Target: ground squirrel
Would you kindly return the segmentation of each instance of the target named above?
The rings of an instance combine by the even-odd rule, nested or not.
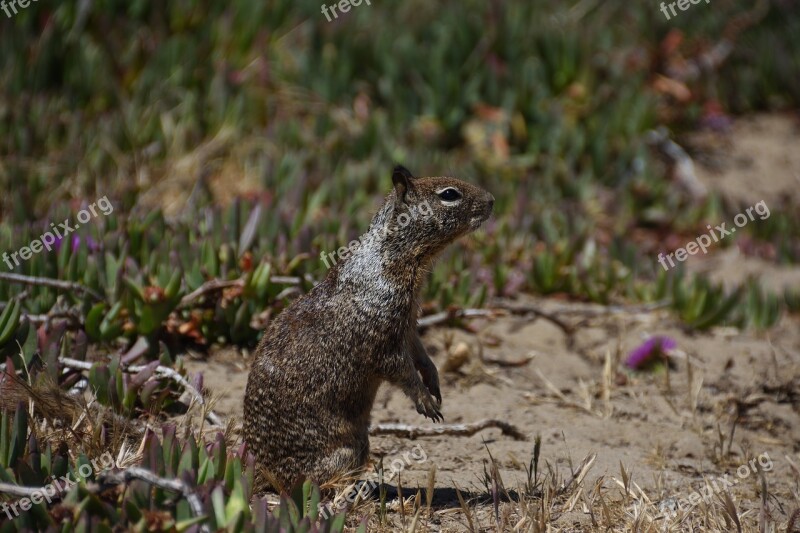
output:
[[[379,210],[357,249],[332,267],[326,278],[276,317],[261,339],[248,379],[244,403],[244,436],[261,475],[257,485],[288,489],[306,477],[320,483],[360,470],[368,460],[370,414],[379,385],[385,380],[398,386],[414,403],[418,412],[436,421],[442,420],[438,374],[417,333],[418,298],[423,278],[436,256],[451,242],[479,227],[492,213],[494,197],[481,188],[450,177],[413,177],[407,169],[397,166],[392,175],[394,187]],[[427,207],[426,216],[418,216],[422,205]]]

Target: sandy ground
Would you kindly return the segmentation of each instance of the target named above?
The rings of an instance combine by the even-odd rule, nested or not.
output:
[[[757,115],[736,120],[729,135],[706,132],[690,134],[687,139],[687,148],[696,155],[696,176],[708,189],[722,193],[723,198],[743,206],[752,206],[762,201],[768,206],[796,210],[800,203],[800,136],[800,117],[781,115]],[[732,236],[735,245],[722,249],[712,249],[708,255],[699,254],[689,257],[685,263],[689,271],[707,273],[713,280],[731,285],[738,285],[748,277],[756,276],[765,288],[781,292],[785,286],[800,287],[800,269],[776,264],[742,252],[742,248],[747,248],[747,237]],[[761,218],[755,213],[749,224],[758,224]],[[731,228],[735,226],[731,220],[718,220]]]
[[[800,147],[800,115],[771,114],[746,117],[736,120],[728,134],[714,134],[703,132],[689,135],[690,149],[696,153],[696,169],[698,179],[710,189],[720,191],[728,198],[752,204],[764,199],[771,206],[787,200],[796,206],[800,201]]]
[[[424,332],[424,342],[440,370],[459,343],[467,344],[470,359],[456,372],[441,372],[445,423],[468,423],[491,417],[515,424],[529,439],[519,442],[491,428],[469,437],[444,436],[419,438],[413,441],[392,436],[375,436],[371,442],[373,459],[392,460],[419,443],[428,459],[407,465],[401,478],[406,495],[426,486],[431,466],[436,465],[434,515],[424,526],[432,530],[462,531],[468,526],[453,489],[458,486],[473,504],[477,530],[495,530],[485,477],[490,454],[497,463],[504,488],[521,492],[526,480],[525,467],[532,457],[533,437],[542,436],[540,470],[546,471],[548,462],[563,480],[590,454],[597,454],[581,486],[571,491],[569,501],[552,506],[552,526],[559,531],[590,531],[603,501],[613,502],[629,516],[619,518],[618,525],[629,522],[643,504],[667,507],[705,487],[704,479],[730,479],[734,485],[729,489],[747,531],[754,530],[762,504],[762,483],[767,483],[767,510],[781,532],[800,500],[800,438],[800,317],[784,317],[778,327],[764,334],[719,328],[706,333],[689,333],[667,312],[606,311],[598,307],[522,298],[522,302],[550,310],[578,328],[571,338],[546,319],[504,316],[472,322],[476,333],[437,327]],[[797,206],[800,181],[800,141],[796,124],[786,117],[755,117],[736,125],[724,148],[740,162],[709,170],[698,164],[698,176],[709,186],[739,199],[776,201],[789,195]],[[191,372],[203,371],[207,388],[218,398],[217,412],[239,420],[249,355],[228,348],[187,364]],[[709,254],[691,267],[728,281],[741,281],[748,273],[763,277],[767,287],[800,286],[800,270],[742,256],[735,245]],[[676,359],[676,367],[668,373],[633,373],[621,364],[628,352],[649,335],[666,335],[675,339],[684,356]],[[393,422],[429,426],[398,389],[383,387],[373,412],[373,424]],[[763,474],[757,474],[746,464],[750,458],[762,458]],[[671,531],[707,530],[690,520]],[[626,497],[620,465],[624,466],[631,490]],[[506,366],[496,361],[517,362],[530,359],[522,366]],[[702,504],[691,513],[705,513]]]
[[[703,476],[740,478],[736,470],[750,458],[762,456],[773,468],[764,474],[775,501],[772,509],[781,523],[797,504],[790,492],[799,479],[792,473],[790,461],[800,465],[800,337],[797,319],[787,319],[770,334],[771,341],[732,330],[719,330],[700,335],[688,335],[664,312],[638,314],[622,313],[594,317],[575,334],[573,349],[560,329],[546,321],[506,317],[485,323],[476,336],[440,327],[427,333],[423,340],[440,368],[449,355],[444,345],[468,344],[472,357],[458,372],[442,373],[445,423],[465,423],[491,418],[509,421],[529,436],[529,441],[516,441],[492,428],[470,437],[442,436],[409,440],[388,436],[372,437],[373,459],[384,456],[387,463],[419,444],[429,459],[423,462],[412,461],[403,472],[404,487],[426,487],[430,466],[436,465],[436,487],[442,489],[440,506],[457,508],[451,489],[455,486],[475,497],[487,494],[483,472],[490,453],[497,460],[504,485],[509,490],[523,487],[526,477],[524,466],[531,460],[534,435],[542,435],[542,463],[551,462],[565,478],[588,454],[598,454],[586,481],[587,492],[599,478],[612,497],[622,493],[614,479],[620,479],[620,462],[651,500],[670,502],[703,487]],[[670,335],[687,355],[669,375],[631,373],[618,364],[614,373],[603,375],[606,353],[612,362],[638,344],[645,335]],[[190,362],[191,371],[203,370],[208,388],[220,397],[216,409],[225,416],[239,417],[246,379],[241,357],[231,350],[214,357],[210,363]],[[384,386],[373,412],[373,424],[394,422],[429,426],[398,389]],[[734,490],[741,511],[759,508],[758,477],[753,473],[743,477]],[[556,522],[560,527],[591,523],[579,505]],[[508,367],[479,361],[482,344],[484,359],[511,361],[532,358],[524,367]],[[459,516],[444,515],[442,524],[458,529]],[[547,302],[536,302],[546,310]]]

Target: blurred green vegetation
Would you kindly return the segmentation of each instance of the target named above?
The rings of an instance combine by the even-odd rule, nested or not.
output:
[[[723,0],[668,22],[656,7],[584,0],[570,7],[558,2],[410,2],[365,4],[329,24],[315,2],[237,0],[228,4],[197,0],[167,2],[102,0],[84,3],[35,3],[4,24],[0,39],[0,188],[0,250],[16,250],[96,197],[108,195],[115,200],[116,212],[81,229],[82,243],[32,257],[13,272],[80,282],[105,296],[101,303],[79,295],[64,295],[85,320],[90,339],[107,342],[121,335],[156,337],[182,297],[212,279],[246,279],[238,294],[204,300],[178,314],[197,339],[252,343],[258,334],[258,317],[272,305],[278,310],[293,294],[270,282],[272,275],[294,275],[304,285],[326,274],[317,252],[337,248],[363,231],[387,185],[390,165],[399,160],[420,174],[451,173],[481,183],[497,196],[497,218],[482,234],[461,244],[434,272],[424,296],[436,307],[483,304],[487,296],[566,293],[574,298],[599,301],[661,299],[691,281],[678,269],[661,282],[656,258],[665,235],[695,235],[739,210],[714,196],[699,203],[666,178],[664,164],[644,139],[648,130],[664,123],[679,131],[696,127],[709,101],[732,113],[797,106],[800,99],[800,19],[797,2],[774,1],[762,21],[735,34],[735,51],[722,68],[686,85],[693,97],[682,102],[653,88],[654,78],[710,49],[751,8]],[[187,160],[196,164],[197,177],[233,184],[243,179],[264,189],[222,208],[203,186],[179,216],[165,216],[141,199]],[[800,261],[798,212],[790,207],[751,227],[755,237],[775,246],[780,261]],[[725,298],[706,298],[704,284],[694,305],[685,297],[672,298],[676,310],[690,322],[708,325]],[[56,304],[56,290],[34,286],[25,290],[24,309],[30,313],[46,313]],[[0,302],[18,297],[24,287],[0,283]]]
[[[648,81],[663,68],[662,40],[672,28],[685,32],[683,54],[689,56],[720,40],[727,25],[747,8],[724,0],[668,23],[658,9],[619,2],[581,2],[571,9],[559,2],[445,1],[434,6],[418,0],[361,6],[333,23],[326,23],[316,2],[238,0],[227,5],[206,0],[161,2],[100,0],[92,3],[33,4],[4,24],[0,39],[0,153],[3,158],[2,181],[10,194],[2,201],[5,221],[24,222],[44,214],[53,202],[79,196],[90,198],[117,190],[134,203],[141,173],[163,171],[162,163],[191,152],[195,146],[224,132],[232,137],[227,147],[256,135],[264,143],[245,155],[264,186],[283,194],[287,182],[310,189],[332,179],[337,185],[324,204],[336,209],[351,207],[352,191],[384,191],[387,162],[401,159],[420,171],[447,168],[478,176],[504,198],[516,196],[520,180],[534,182],[538,197],[556,201],[586,191],[585,183],[619,187],[636,178],[647,179],[658,173],[642,146],[641,135],[659,121],[660,96],[648,88]],[[742,32],[731,60],[696,86],[694,99],[670,115],[676,128],[694,124],[707,99],[716,99],[732,114],[772,106],[797,106],[800,96],[800,42],[792,37],[800,31],[796,2],[775,2],[763,23]],[[509,156],[499,163],[479,141],[493,127],[508,146]],[[500,109],[499,118],[481,118],[480,105]]]
[[[426,310],[483,305],[489,297],[524,292],[605,303],[667,301],[688,328],[704,329],[720,324],[769,329],[784,310],[800,313],[800,293],[769,294],[754,279],[737,288],[725,288],[677,268],[665,274],[656,259],[668,242],[680,246],[742,210],[714,194],[700,201],[669,180],[666,165],[646,139],[649,130],[665,124],[677,134],[699,128],[710,106],[731,114],[798,108],[800,92],[800,2],[772,0],[764,17],[751,27],[743,16],[757,4],[717,0],[667,22],[657,6],[612,0],[575,2],[374,0],[328,24],[317,1],[103,0],[71,2],[37,1],[9,20],[0,12],[0,253],[16,251],[100,197],[108,196],[116,208],[110,216],[96,218],[50,252],[40,252],[12,272],[78,283],[89,290],[59,289],[0,281],[0,357],[32,383],[46,374],[67,391],[82,375],[59,371],[59,356],[86,361],[88,344],[146,346],[93,365],[86,378],[98,405],[124,420],[165,420],[178,406],[179,387],[154,379],[155,362],[172,367],[172,347],[207,346],[216,342],[252,345],[271,316],[326,274],[318,253],[335,249],[362,233],[389,184],[391,166],[399,161],[420,175],[451,174],[479,183],[496,195],[496,216],[483,231],[453,247],[434,270],[424,292]],[[310,521],[303,510],[318,494],[310,488],[283,501],[271,519],[262,500],[249,510],[253,469],[220,438],[204,443],[201,435],[179,437],[171,426],[158,436],[146,434],[143,465],[159,475],[183,477],[203,491],[207,527],[249,531],[251,522],[301,528]],[[156,509],[164,528],[191,529],[194,521],[187,502],[137,483],[123,495],[95,495],[81,485],[70,492],[68,503],[83,510],[72,518],[75,527],[122,522],[146,531]],[[0,418],[0,481],[36,485],[79,465],[89,451],[77,445],[71,461],[35,435],[36,425],[19,409]],[[771,205],[771,217],[746,227],[747,237],[773,250],[776,262],[800,263],[800,218],[796,205]],[[680,100],[655,83],[713,48],[725,35],[734,36],[734,51],[722,67],[680,84],[690,96]],[[40,338],[27,315],[65,318],[71,334]],[[40,506],[2,531],[48,527],[54,519]],[[117,426],[100,420],[92,437],[96,449],[119,445]],[[131,377],[122,368],[140,357],[152,362]],[[343,516],[321,526],[339,531]],[[220,188],[231,197],[219,202]]]

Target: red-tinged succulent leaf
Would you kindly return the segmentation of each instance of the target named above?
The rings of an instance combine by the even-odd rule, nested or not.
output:
[[[140,371],[132,377],[128,385],[129,389],[136,392],[154,375],[156,370],[159,365],[159,361],[155,361],[148,364]]]

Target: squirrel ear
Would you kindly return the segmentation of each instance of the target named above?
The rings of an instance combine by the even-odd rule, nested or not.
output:
[[[396,165],[393,171],[392,179],[397,194],[397,198],[405,202],[407,192],[413,188],[412,180],[415,178],[408,169],[400,165]]]

